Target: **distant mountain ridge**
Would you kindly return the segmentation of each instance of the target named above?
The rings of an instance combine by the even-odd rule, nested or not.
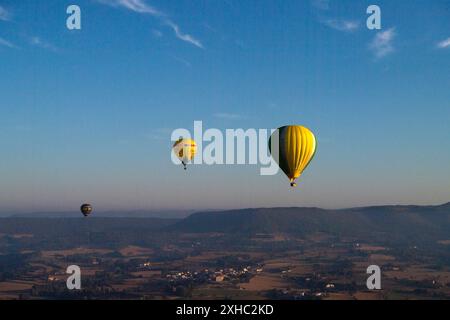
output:
[[[305,235],[309,233],[320,232],[342,235],[355,235],[371,233],[379,233],[396,234],[407,237],[433,237],[437,236],[450,238],[450,202],[442,205],[432,206],[400,205],[377,206],[332,210],[300,207],[288,208],[267,208],[232,210],[212,213],[208,212],[196,213],[167,227],[168,230],[184,232],[257,233],[292,233]]]
[[[202,212],[194,213],[184,218],[175,218],[169,213],[165,214],[163,219],[154,217],[145,212],[132,215],[128,212],[117,213],[108,216],[108,213],[98,213],[88,218],[84,218],[78,213],[54,215],[44,214],[40,215],[32,214],[23,216],[17,215],[12,217],[0,219],[0,232],[33,233],[37,230],[45,234],[48,224],[52,232],[65,234],[57,229],[66,230],[81,227],[85,230],[91,230],[95,232],[115,232],[126,229],[129,233],[138,232],[143,233],[152,232],[248,234],[266,234],[283,233],[304,236],[316,233],[325,233],[329,235],[385,239],[413,241],[450,239],[450,202],[441,205],[431,206],[401,205],[373,206],[331,210],[312,207],[251,208],[247,209]],[[55,218],[49,223],[51,217]]]

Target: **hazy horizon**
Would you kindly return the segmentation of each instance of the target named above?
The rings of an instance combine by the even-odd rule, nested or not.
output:
[[[450,200],[449,202],[430,204],[399,203],[383,204],[372,204],[349,207],[328,207],[306,206],[293,206],[253,207],[240,207],[218,208],[188,209],[172,209],[168,208],[160,209],[151,209],[139,208],[133,209],[129,208],[120,210],[121,209],[108,209],[100,208],[100,210],[95,210],[95,214],[124,214],[128,213],[132,215],[142,213],[157,215],[159,217],[164,217],[156,214],[172,213],[179,216],[186,216],[193,213],[200,212],[216,212],[240,210],[253,209],[267,209],[290,208],[307,208],[314,207],[327,210],[336,210],[371,207],[378,206],[440,206],[450,204]],[[69,210],[50,210],[34,211],[20,210],[16,211],[0,210],[0,217],[4,217],[17,214],[21,215],[44,214],[74,214],[79,215],[79,208],[72,208]]]

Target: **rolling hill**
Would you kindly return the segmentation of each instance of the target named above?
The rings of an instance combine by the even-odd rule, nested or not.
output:
[[[102,215],[85,218],[80,217],[74,218],[70,215],[42,218],[46,215],[38,215],[34,217],[12,217],[0,219],[0,234],[32,234],[43,237],[47,242],[53,239],[65,239],[69,235],[80,238],[98,236],[109,240],[130,238],[143,239],[161,233],[194,233],[259,234],[288,233],[304,236],[319,232],[337,236],[343,236],[409,241],[434,241],[444,239],[450,239],[450,203],[436,206],[379,206],[331,210],[316,208],[295,207],[291,208],[264,208],[195,213],[183,219],[151,218],[145,215],[138,217],[124,217],[120,215],[112,217],[106,217]]]
[[[268,208],[233,210],[229,211],[196,213],[167,227],[167,230],[183,232],[260,233],[293,233],[303,235],[315,232],[321,232],[339,235],[383,234],[396,235],[411,238],[421,238],[450,237],[450,203],[437,206],[381,206],[354,208],[337,210],[328,210],[317,208]]]

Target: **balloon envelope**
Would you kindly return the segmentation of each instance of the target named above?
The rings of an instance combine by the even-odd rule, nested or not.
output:
[[[177,140],[173,146],[173,151],[174,153],[181,162],[185,165],[193,160],[197,152],[197,146],[196,142],[192,139],[188,139],[180,138],[181,139]]]
[[[269,149],[272,155],[279,165],[279,166],[289,179],[291,183],[291,186],[296,186],[295,180],[300,177],[300,176],[313,158],[316,151],[316,139],[313,133],[306,127],[293,125],[294,126],[286,126],[278,128],[272,135],[269,140]],[[277,158],[272,151],[272,139],[276,139],[277,135],[279,139],[278,148],[279,153]],[[273,147],[277,147],[275,143]]]
[[[85,217],[91,214],[93,210],[92,206],[89,204],[83,204],[80,208],[80,209],[82,213]]]

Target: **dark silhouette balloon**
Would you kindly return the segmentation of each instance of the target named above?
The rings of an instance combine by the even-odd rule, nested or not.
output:
[[[81,211],[84,216],[86,217],[92,213],[93,209],[91,205],[89,204],[83,204],[80,208]]]

